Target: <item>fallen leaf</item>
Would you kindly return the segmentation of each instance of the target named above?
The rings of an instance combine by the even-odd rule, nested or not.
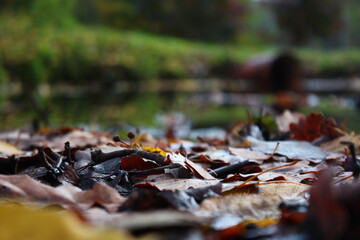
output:
[[[220,160],[226,163],[233,164],[231,163],[236,163],[240,161],[244,161],[244,160],[248,159],[247,156],[242,156],[232,152],[232,149],[236,149],[234,148],[229,148],[230,151],[225,150],[221,149],[207,151],[202,153],[204,155],[208,157],[212,160]]]
[[[193,227],[205,225],[209,225],[211,218],[203,216],[196,216],[188,212],[181,212],[177,210],[168,209],[164,210],[159,210],[143,212],[129,212],[112,214],[110,215],[100,209],[92,209],[86,212],[86,217],[90,222],[92,224],[98,226],[109,227],[119,229],[125,229],[135,231],[135,230],[156,229],[163,229],[169,227]]]
[[[31,240],[44,240],[51,239],[74,240],[95,240],[106,239],[110,240],[131,239],[136,239],[123,230],[99,230],[84,224],[75,215],[68,212],[54,212],[42,210],[43,211],[23,206],[6,205],[2,204],[0,207],[0,223],[1,239],[6,240],[24,239]]]
[[[166,190],[186,190],[192,188],[197,188],[211,185],[216,184],[220,182],[219,180],[213,180],[193,179],[162,179],[155,182],[144,182],[135,184],[134,186],[139,187],[152,187],[161,191]]]
[[[237,186],[233,184],[223,184],[223,194],[230,194],[238,192],[242,193],[251,192],[255,192],[258,194],[265,194],[276,195],[282,197],[288,197],[297,196],[302,194],[311,187],[308,185],[294,182],[284,181],[275,181],[271,182],[267,182],[263,183],[253,182],[245,185],[241,185]]]
[[[166,157],[167,153],[163,151],[163,150],[158,147],[152,147],[148,146],[146,147],[142,147],[142,150],[155,153],[159,154],[165,157]]]
[[[325,159],[326,155],[324,151],[308,142],[300,141],[264,141],[258,140],[254,138],[247,138],[251,144],[251,149],[257,151],[267,154],[271,154],[273,153],[280,155],[285,156],[289,159],[315,160],[319,162]]]
[[[229,147],[229,151],[233,154],[240,157],[244,159],[254,160],[258,160],[263,161],[261,160],[266,160],[270,159],[272,155],[270,154],[264,154],[263,152],[251,150],[252,149],[242,148],[235,148]]]
[[[33,179],[26,175],[16,175],[10,176],[4,175],[0,175],[0,185],[1,189],[0,193],[0,197],[5,198],[30,201],[37,201],[46,204],[58,204],[65,207],[76,207],[80,209],[84,209],[89,208],[96,204],[100,205],[111,211],[112,211],[125,201],[116,190],[105,185],[101,184],[95,184],[93,188],[87,191],[83,191],[76,187],[70,185],[57,187],[56,188],[45,185]]]
[[[328,137],[332,139],[343,135],[343,133],[339,131],[336,122],[333,118],[327,118],[320,114],[312,113],[305,118],[301,118],[298,123],[290,123],[290,130],[293,134],[293,138],[297,140],[312,141],[320,137],[324,136]]]
[[[74,198],[75,196],[76,203],[80,205],[82,209],[87,209],[95,205],[98,205],[104,207],[107,211],[112,212],[116,212],[119,206],[125,202],[126,198],[120,196],[120,194],[113,188],[109,186],[102,184],[96,183],[93,187],[92,189],[75,194]],[[60,188],[62,187],[58,187],[58,189]]]
[[[187,159],[185,161],[186,166],[193,170],[194,174],[194,175],[207,180],[212,180],[217,179],[214,177],[208,172],[198,164],[191,161]]]
[[[211,215],[212,216],[217,216],[225,214],[229,214],[234,215],[240,217],[234,219],[235,221],[230,225],[235,225],[243,221],[253,219],[260,220],[269,217],[278,218],[280,213],[279,209],[278,207],[282,200],[280,197],[274,194],[267,194],[231,194],[224,196],[220,198],[212,198],[204,200],[201,205],[200,211]]]
[[[179,154],[171,152],[167,154],[172,163],[177,163],[187,167],[188,168],[190,168],[194,174],[201,178],[211,180],[215,179],[214,177],[198,164],[191,161],[186,158],[180,154]]]
[[[290,124],[297,124],[301,118],[304,118],[304,115],[300,113],[296,112],[290,112],[289,110],[285,110],[281,115],[277,116],[276,117],[276,121],[278,128],[280,132],[286,132],[290,130]]]
[[[98,145],[105,144],[112,141],[112,140],[109,135],[103,134],[98,134],[95,132],[92,133],[84,131],[78,130],[73,130],[71,132],[51,138],[51,141],[48,142],[47,146],[53,150],[54,151],[62,151],[64,146],[64,142],[69,142],[72,147],[83,147],[94,146]]]
[[[248,226],[251,226],[259,228],[263,228],[271,225],[275,225],[279,220],[276,218],[271,217],[267,217],[260,220],[247,220],[240,223],[234,226],[228,227],[230,228],[220,229],[219,234],[220,238],[223,239],[232,239],[241,238],[248,230]]]
[[[131,154],[131,155],[124,157],[121,160],[121,165],[122,169],[127,171],[134,170],[146,170],[162,166],[160,165],[159,165],[153,161],[144,159],[138,155],[136,154]],[[162,173],[164,171],[160,171],[152,174]]]
[[[21,155],[25,153],[18,149],[17,148],[17,147],[13,145],[6,142],[0,141],[0,153],[2,153],[8,155]]]
[[[288,173],[284,172],[280,173],[276,172],[267,172],[257,177],[259,180],[264,182],[267,181],[271,181],[278,180],[279,178],[279,177],[284,179],[281,179],[285,181],[296,182],[300,183],[305,179],[316,179],[316,178],[315,174],[311,173],[303,174],[296,173],[298,174],[292,173]]]
[[[360,136],[358,135],[355,136],[351,135],[345,135],[332,140],[326,142],[320,145],[320,146],[324,151],[328,152],[345,153],[345,149],[347,149],[347,145],[342,144],[342,142],[350,142],[354,144],[355,145],[355,149],[359,155],[360,151],[359,149],[360,145]]]

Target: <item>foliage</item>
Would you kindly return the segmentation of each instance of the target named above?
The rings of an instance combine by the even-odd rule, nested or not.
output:
[[[346,26],[348,30],[347,34],[346,38],[347,36],[348,45],[352,46],[356,46],[359,47],[360,45],[360,33],[359,29],[358,24],[360,20],[360,11],[359,2],[356,0],[347,0],[348,4],[345,8],[346,20]]]
[[[305,0],[293,1],[282,0],[278,1],[273,1],[272,5],[271,5],[276,17],[277,22],[279,26],[285,33],[290,43],[298,44],[303,43],[315,37],[325,38],[335,36],[333,35],[338,34],[343,24],[342,18],[344,3],[340,0]]]
[[[246,58],[254,50],[240,51],[228,51],[226,46],[195,43],[173,38],[158,37],[137,32],[123,31],[114,31],[102,28],[89,28],[78,26],[68,29],[56,29],[44,26],[37,28],[32,27],[32,19],[24,15],[14,15],[8,14],[2,16],[0,41],[2,60],[11,77],[19,79],[25,77],[40,81],[46,79],[50,81],[58,81],[62,79],[69,81],[80,81],[91,78],[98,81],[107,78],[110,74],[115,74],[116,78],[131,79],[153,79],[165,76],[175,78],[196,76],[197,72],[190,68],[195,65],[206,65],[205,69],[211,69],[216,66],[220,66],[230,59],[238,61]],[[21,41],[26,38],[29,41]]]
[[[232,39],[239,33],[241,24],[242,17],[244,13],[244,8],[240,1],[234,0],[209,1],[209,0],[186,1],[168,0],[158,0],[155,5],[152,0],[135,0],[131,1],[127,0],[104,0],[82,1],[78,1],[87,7],[87,12],[78,10],[79,19],[84,23],[99,23],[119,29],[137,29],[155,33],[163,34],[191,39],[210,41],[216,41],[223,40],[228,41]]]
[[[9,85],[7,73],[3,66],[2,66],[0,62],[0,106],[2,106],[2,105],[7,98],[8,96],[8,87]]]
[[[74,24],[74,6],[75,1],[71,0],[34,0],[31,6],[30,10],[30,14],[32,18],[34,24],[38,26],[45,25],[51,25],[55,27],[68,27]]]

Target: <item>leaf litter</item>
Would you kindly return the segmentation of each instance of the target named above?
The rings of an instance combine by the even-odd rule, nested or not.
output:
[[[18,222],[20,218],[28,219],[29,212],[34,212],[34,217],[27,227],[42,225],[44,230],[33,228],[46,235],[35,239],[61,238],[66,239],[122,239],[139,238],[172,239],[176,235],[178,239],[285,239],[356,239],[360,237],[358,211],[360,186],[358,180],[360,165],[357,155],[359,149],[358,136],[339,129],[335,121],[318,114],[306,116],[287,114],[275,119],[268,115],[234,126],[224,139],[199,137],[197,141],[177,138],[168,134],[161,139],[157,139],[148,134],[135,135],[132,131],[124,139],[101,132],[87,132],[80,129],[65,128],[46,130],[31,134],[23,131],[0,133],[0,208],[4,210],[3,218],[11,218]],[[89,229],[103,229],[105,235],[96,234],[91,238],[84,234],[73,234],[74,229],[65,229],[70,237],[53,230],[58,220],[44,223],[43,216],[37,215],[39,210],[69,224],[81,232],[85,228],[62,214],[72,214]],[[5,231],[8,240],[22,236],[17,235],[15,229],[23,226],[14,224],[12,230]],[[8,227],[8,222],[1,220],[0,228]],[[333,228],[332,218],[336,218],[337,227]],[[59,209],[55,211],[44,210],[55,206]]]

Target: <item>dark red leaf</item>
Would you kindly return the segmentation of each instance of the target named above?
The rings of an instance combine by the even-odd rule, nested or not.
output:
[[[322,136],[328,137],[332,139],[343,135],[338,131],[337,124],[333,118],[327,118],[320,114],[313,113],[304,118],[300,119],[299,124],[291,123],[290,126],[290,130],[293,134],[293,138],[297,140],[312,141]]]
[[[143,158],[136,154],[131,154],[131,155],[124,157],[121,160],[121,165],[122,169],[127,171],[134,170],[146,170],[154,168],[156,168],[162,166],[157,164],[153,161],[149,160],[144,160]],[[158,171],[160,172],[155,172],[151,174],[156,174],[163,173],[163,170]]]

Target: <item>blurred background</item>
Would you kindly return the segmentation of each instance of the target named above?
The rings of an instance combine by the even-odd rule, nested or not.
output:
[[[336,117],[339,122],[346,121],[349,130],[359,130],[360,115],[358,108],[360,85],[360,2],[355,0],[132,0],[0,0],[0,130],[29,125],[34,129],[47,126],[75,125],[107,128],[125,125],[161,127],[174,121],[185,129],[214,126],[226,127],[235,122],[246,119],[248,112],[258,115],[265,111],[279,113],[287,108],[306,113],[314,111]]]

